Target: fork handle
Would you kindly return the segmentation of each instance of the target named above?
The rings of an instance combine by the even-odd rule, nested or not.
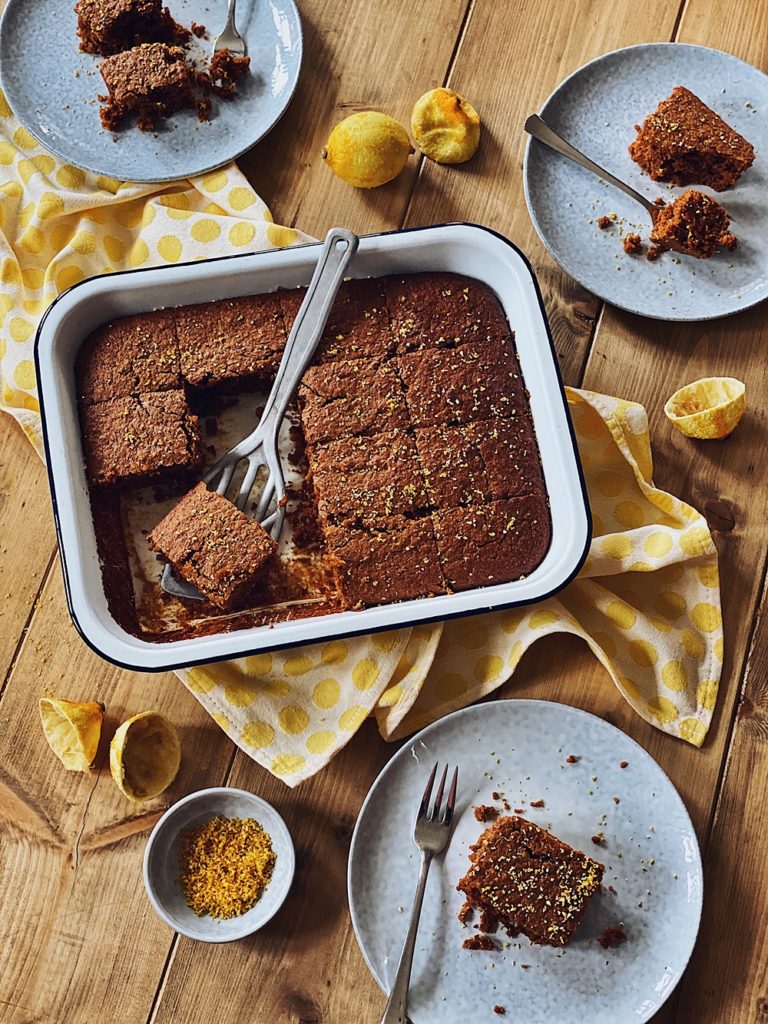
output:
[[[359,239],[354,233],[342,228],[332,228],[327,234],[312,278],[287,340],[285,350],[271,391],[262,416],[261,425],[271,417],[277,426],[282,420],[294,392],[309,365],[319,342],[346,269],[358,247]]]
[[[432,860],[432,855],[422,850],[419,878],[413,903],[409,925],[395,978],[381,1024],[407,1024],[407,1011],[408,993],[417,933],[427,879]]]

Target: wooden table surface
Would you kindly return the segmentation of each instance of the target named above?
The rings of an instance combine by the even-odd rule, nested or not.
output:
[[[653,729],[630,709],[596,660],[574,638],[552,637],[529,652],[500,696],[548,698],[586,708],[626,730],[657,759],[677,786],[694,820],[705,858],[705,907],[700,935],[689,970],[656,1021],[707,1024],[768,1020],[768,870],[764,772],[768,772],[768,619],[763,615],[767,533],[765,451],[768,327],[765,306],[728,320],[679,326],[628,316],[602,304],[567,277],[546,254],[530,223],[522,194],[523,121],[567,74],[602,52],[636,43],[674,40],[720,48],[768,70],[768,3],[764,0],[447,0],[300,0],[306,56],[297,95],[276,130],[241,162],[277,221],[321,236],[335,222],[361,233],[452,220],[484,223],[507,235],[530,256],[540,281],[565,381],[642,402],[650,414],[656,481],[706,513],[720,554],[727,657],[712,730],[700,751]],[[345,890],[346,855],[355,818],[368,786],[395,749],[382,742],[370,721],[322,774],[291,791],[235,748],[173,675],[132,674],[102,662],[77,638],[65,608],[45,472],[12,420],[0,421],[0,913],[0,1019],[15,1024],[243,1024],[341,1024],[378,1021],[385,1001],[362,961],[350,924]],[[284,910],[263,931],[240,943],[210,947],[175,936],[154,914],[142,889],[141,862],[147,833],[169,801],[200,787],[226,783],[254,790],[276,804],[296,840],[299,871]],[[372,193],[349,189],[322,164],[318,154],[333,123],[362,106],[378,107],[408,123],[412,102],[423,92],[442,83],[469,97],[484,119],[480,154],[465,167],[449,168],[413,159],[398,180]],[[138,810],[131,809],[110,780],[103,749],[90,776],[64,772],[45,744],[38,721],[37,698],[44,689],[72,699],[99,699],[108,706],[107,729],[140,709],[160,707],[180,726],[184,753],[182,772],[170,795]],[[731,441],[695,445],[670,429],[662,413],[663,400],[682,383],[716,373],[747,381],[749,414]]]

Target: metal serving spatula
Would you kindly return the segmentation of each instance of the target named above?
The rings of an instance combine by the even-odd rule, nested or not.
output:
[[[278,433],[290,401],[315,352],[346,269],[358,246],[358,237],[347,229],[333,228],[328,232],[310,284],[287,340],[284,352],[260,420],[255,430],[221,457],[202,478],[207,487],[225,496],[238,466],[244,460],[248,466],[234,502],[241,511],[245,510],[258,476],[262,474],[264,481],[253,517],[275,540],[279,539],[284,523],[286,496],[285,484],[278,447]],[[179,578],[170,564],[166,564],[161,577],[162,590],[177,597],[204,600],[197,588]]]

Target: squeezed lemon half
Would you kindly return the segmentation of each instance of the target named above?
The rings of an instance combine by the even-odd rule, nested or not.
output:
[[[148,800],[162,793],[174,780],[178,772],[181,760],[181,747],[176,729],[166,716],[156,711],[147,711],[130,718],[119,727],[110,743],[110,771],[115,782],[123,794],[133,801]]]
[[[419,149],[429,158],[438,163],[447,164],[457,164],[469,160],[477,150],[480,140],[480,118],[474,107],[465,99],[450,89],[440,87],[423,94],[415,103],[411,117],[411,130]]]
[[[88,772],[98,750],[104,713],[104,706],[96,702],[79,703],[53,697],[42,697],[39,701],[39,709],[42,726],[48,744],[68,771]]]
[[[699,439],[721,439],[727,437],[737,426],[745,411],[745,384],[738,379],[727,377],[709,377],[692,382],[674,393],[665,405],[664,412],[673,424],[687,436]]]

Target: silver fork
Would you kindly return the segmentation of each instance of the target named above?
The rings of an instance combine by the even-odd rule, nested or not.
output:
[[[421,852],[420,872],[407,933],[394,981],[381,1024],[407,1024],[407,1000],[415,945],[426,882],[433,857],[443,851],[449,839],[455,804],[458,774],[458,766],[454,770],[445,808],[441,814],[441,807],[448,770],[447,764],[442,775],[431,812],[429,808],[432,789],[438,768],[436,763],[429,777],[419,809],[414,829],[414,840]]]
[[[236,11],[236,0],[228,0],[228,12],[226,25],[223,30],[214,40],[212,53],[225,49],[229,50],[232,54],[239,56],[245,55],[246,51],[246,45],[242,36],[237,30],[235,21]]]
[[[265,469],[268,474],[261,491],[253,518],[278,541],[284,522],[286,498],[285,483],[278,448],[278,434],[289,403],[316,349],[347,267],[359,244],[358,236],[345,229],[333,228],[327,234],[313,276],[286,343],[285,349],[258,425],[254,431],[221,457],[202,478],[206,486],[223,495],[227,492],[237,467],[244,460],[248,466],[234,503],[243,512],[259,473]],[[161,588],[174,596],[198,600],[204,599],[197,588],[178,577],[168,562],[161,576]]]

